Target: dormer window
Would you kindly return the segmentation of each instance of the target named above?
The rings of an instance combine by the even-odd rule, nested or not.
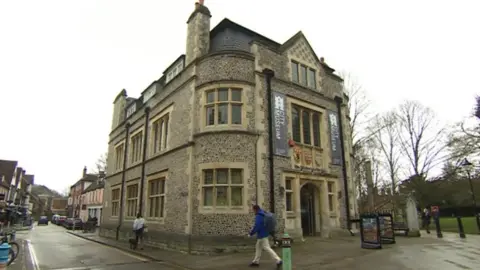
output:
[[[313,69],[307,66],[294,61],[291,62],[292,81],[298,84],[314,89],[316,88],[316,71]]]
[[[127,109],[126,118],[128,118],[135,113],[136,109],[136,104],[135,102],[131,105],[133,106],[131,106]]]
[[[184,65],[183,61],[181,61],[171,69],[167,74],[165,83],[167,83],[169,82],[179,74],[183,69],[183,65]]]

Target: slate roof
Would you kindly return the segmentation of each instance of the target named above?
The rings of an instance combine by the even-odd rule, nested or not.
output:
[[[16,167],[18,163],[17,161],[5,160],[0,160],[0,179],[2,175],[3,177],[4,175],[6,183],[1,183],[5,186],[5,184],[7,185],[6,188],[10,187],[11,183],[14,173]]]
[[[94,174],[87,174],[79,180],[74,184],[70,187],[73,187],[81,183],[82,182],[93,182],[98,180],[98,175]]]
[[[318,57],[308,41],[302,31],[297,32],[297,33],[285,42],[281,44],[247,28],[232,21],[227,18],[225,18],[216,26],[211,30],[210,35],[210,40],[214,37],[219,33],[228,28],[241,32],[251,37],[255,41],[265,45],[275,51],[282,53],[296,43],[300,39],[305,39],[306,43],[319,64],[324,68],[326,73],[334,78],[338,80],[343,81],[343,79],[337,75],[333,73],[336,70],[326,64],[323,58]]]

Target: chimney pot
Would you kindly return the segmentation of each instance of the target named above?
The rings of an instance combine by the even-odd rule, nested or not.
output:
[[[320,60],[321,63],[324,63],[325,61],[324,57],[321,57]]]
[[[197,2],[201,5],[204,5],[204,0],[199,0],[199,2]]]

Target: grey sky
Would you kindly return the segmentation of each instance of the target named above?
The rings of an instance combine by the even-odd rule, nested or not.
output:
[[[30,173],[34,174],[37,182],[61,191],[79,179],[84,165],[92,167],[98,156],[106,151],[111,122],[113,100],[121,89],[125,88],[130,96],[137,96],[153,81],[161,76],[164,69],[185,50],[186,21],[194,6],[193,0],[69,1],[8,1],[0,1],[0,114],[1,118],[0,159],[16,159]],[[258,1],[204,0],[212,13],[212,28],[225,17],[279,42],[283,42],[300,30],[304,32],[319,56],[323,56],[331,67],[353,73],[368,91],[374,111],[388,110],[407,98],[420,101],[434,109],[444,123],[459,121],[471,112],[474,95],[480,90],[480,83],[476,77],[480,60],[480,41],[478,34],[480,2],[474,0],[444,1],[379,1],[264,0]]]

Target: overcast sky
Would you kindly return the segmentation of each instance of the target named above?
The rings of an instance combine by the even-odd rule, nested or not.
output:
[[[130,96],[136,97],[153,81],[160,77],[167,66],[185,51],[186,21],[195,6],[193,0],[139,0],[23,1],[0,1],[0,159],[18,160],[28,173],[35,174],[35,182],[62,191],[80,178],[84,166],[92,168],[98,156],[106,151],[114,98],[124,87]],[[480,89],[478,75],[480,59],[479,16],[480,2],[463,0],[451,1],[431,0],[402,1],[282,0],[204,0],[212,14],[212,28],[225,17],[279,42],[284,42],[301,29],[319,56],[324,56],[328,64],[340,71],[344,70],[354,74],[368,92],[374,111],[384,111],[396,106],[405,99],[417,100],[434,109],[444,124],[459,121],[470,113],[475,95]]]

